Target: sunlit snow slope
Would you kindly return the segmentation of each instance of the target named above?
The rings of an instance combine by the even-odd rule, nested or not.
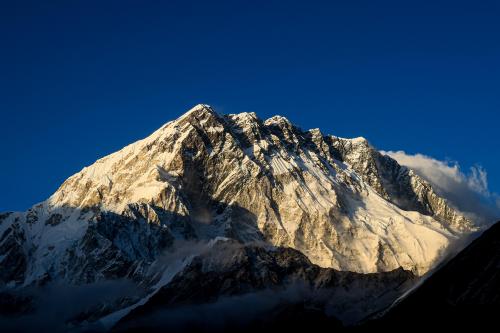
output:
[[[210,239],[221,236],[244,242],[260,241],[297,249],[318,265],[357,272],[388,271],[400,267],[422,274],[429,270],[454,241],[474,229],[473,223],[455,211],[421,178],[389,157],[382,155],[363,138],[345,139],[323,134],[318,130],[303,131],[281,116],[262,121],[253,113],[220,115],[207,105],[198,105],[176,120],[169,122],[148,137],[99,160],[67,179],[50,198],[25,212],[5,213],[0,216],[0,280],[9,285],[27,285],[38,281],[62,279],[77,282],[90,282],[108,278],[137,276],[165,250],[175,246],[175,240]]]

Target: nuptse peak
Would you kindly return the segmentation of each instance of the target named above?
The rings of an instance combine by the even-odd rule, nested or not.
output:
[[[176,241],[193,240],[200,241],[225,237],[243,244],[261,242],[280,247],[289,247],[300,251],[313,263],[323,267],[363,273],[391,271],[400,267],[418,274],[424,274],[439,260],[446,249],[464,234],[475,230],[474,223],[456,211],[434,192],[431,186],[412,171],[374,149],[365,138],[347,139],[322,134],[319,129],[303,131],[279,115],[262,121],[254,113],[220,115],[207,105],[199,104],[176,120],[166,124],[149,136],[99,160],[67,179],[50,198],[25,212],[4,213],[0,217],[0,262],[3,267],[0,282],[12,286],[37,284],[43,281],[62,280],[80,283],[112,278],[147,276],[147,268],[165,251],[176,247]]]

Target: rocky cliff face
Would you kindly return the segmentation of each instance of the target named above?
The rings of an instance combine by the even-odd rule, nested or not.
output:
[[[387,306],[415,281],[415,276],[410,272],[400,269],[389,272],[365,274],[338,271],[313,265],[302,253],[289,248],[271,248],[253,244],[246,245],[230,240],[217,242],[207,251],[193,259],[170,283],[163,287],[142,305],[133,309],[115,325],[114,331],[173,331],[178,332],[198,330],[203,331],[232,331],[237,330],[252,331],[250,328],[261,320],[265,323],[277,320],[277,314],[290,307],[300,306],[313,309],[317,313],[328,314],[328,318],[337,320],[344,325],[355,323]],[[212,319],[206,319],[211,313]]]
[[[422,275],[438,261],[443,251],[464,233],[474,230],[474,224],[452,209],[443,198],[438,197],[428,183],[389,157],[381,155],[363,138],[345,139],[323,134],[318,130],[303,131],[279,115],[263,121],[252,113],[219,115],[207,105],[198,105],[177,120],[167,123],[150,136],[100,160],[67,179],[50,198],[26,211],[0,215],[0,248],[1,282],[9,286],[37,284],[59,279],[80,283],[87,283],[111,278],[140,277],[162,252],[175,248],[175,242],[190,240],[204,241],[222,236],[244,243],[257,241],[298,250],[315,264],[340,270],[364,273],[391,271],[400,267]]]
[[[303,131],[281,116],[262,121],[253,113],[219,115],[207,105],[198,105],[176,120],[166,124],[148,137],[99,160],[67,179],[51,197],[26,211],[0,214],[0,282],[3,301],[0,311],[12,315],[40,310],[40,290],[72,285],[84,290],[97,288],[98,300],[66,315],[59,330],[67,331],[69,327],[101,330],[113,327],[128,329],[145,320],[144,311],[162,311],[190,305],[203,307],[236,297],[253,299],[252,295],[271,292],[280,302],[256,305],[256,310],[271,309],[283,320],[297,309],[321,309],[311,313],[346,323],[354,323],[388,305],[421,275],[438,263],[449,246],[476,228],[473,223],[455,211],[424,181],[413,172],[378,152],[364,138],[346,139],[323,134],[318,130]],[[103,301],[102,292],[111,288],[101,284],[124,280],[133,285],[134,293],[124,293],[120,284],[118,297]],[[298,287],[303,291],[290,299],[289,289]],[[7,323],[13,327],[28,321],[8,319]]]

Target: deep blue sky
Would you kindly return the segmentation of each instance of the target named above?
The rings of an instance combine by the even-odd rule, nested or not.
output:
[[[346,1],[323,2],[259,1],[198,2],[148,1],[2,1],[0,7],[0,107],[1,117],[0,210],[22,210],[46,198],[69,176],[99,158],[143,137],[198,103],[210,104],[223,114],[254,110],[262,119],[278,113],[305,129],[319,126],[323,132],[346,137],[365,136],[378,148],[428,154],[439,159],[458,160],[465,169],[479,162],[489,173],[491,190],[500,191],[500,166],[498,128],[500,116],[500,5],[498,1]]]

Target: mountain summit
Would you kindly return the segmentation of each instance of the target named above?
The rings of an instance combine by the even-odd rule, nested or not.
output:
[[[363,138],[347,139],[322,134],[318,129],[303,131],[279,115],[263,121],[253,113],[219,115],[209,105],[199,104],[176,120],[169,122],[149,136],[97,161],[66,180],[50,198],[25,212],[3,213],[0,218],[0,263],[3,267],[0,280],[4,285],[17,286],[59,280],[90,282],[139,274],[166,250],[174,248],[177,240],[212,240],[218,237],[230,238],[242,243],[261,242],[276,246],[293,248],[303,253],[313,263],[326,268],[364,273],[389,271],[400,267],[418,274],[424,274],[437,262],[450,244],[475,228],[473,223],[454,210],[434,192],[430,184],[389,157],[381,154]]]

